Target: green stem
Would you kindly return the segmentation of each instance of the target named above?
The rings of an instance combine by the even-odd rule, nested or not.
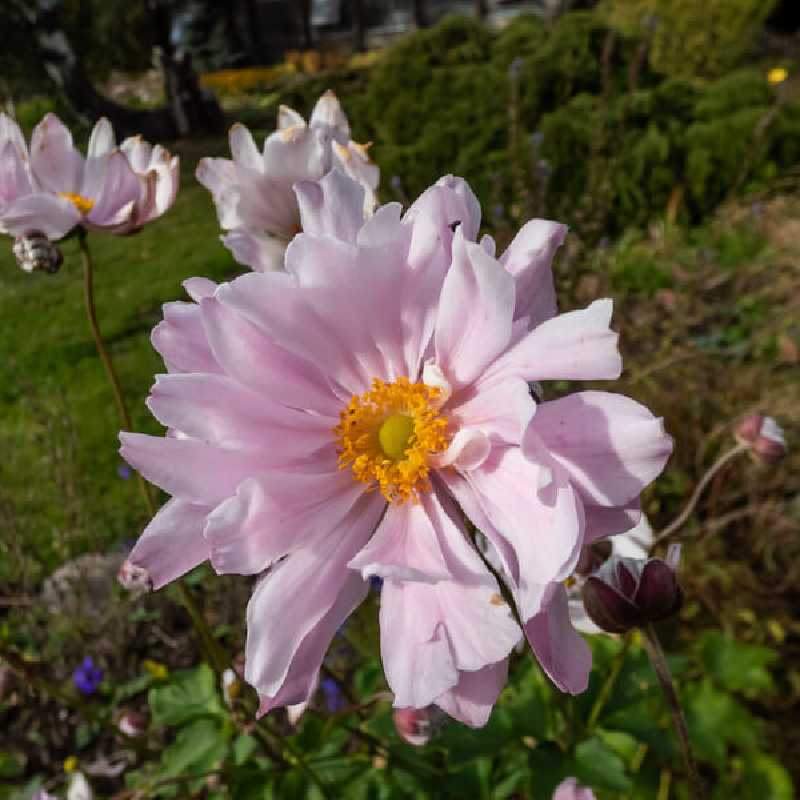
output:
[[[593,731],[596,725],[602,711],[609,699],[623,666],[631,645],[631,639],[627,635],[624,639],[623,647],[616,657],[613,666],[604,683],[592,707],[587,723],[586,727],[589,732]]]
[[[125,430],[133,431],[131,418],[125,402],[123,391],[101,332],[97,318],[94,294],[93,263],[88,244],[88,238],[85,230],[81,230],[78,238],[83,262],[84,274],[84,299],[86,312],[98,355],[103,365],[112,390],[116,407],[122,424]],[[157,511],[147,483],[141,474],[136,471],[137,480],[149,514],[151,518]]]
[[[692,751],[684,712],[674,686],[666,659],[656,632],[652,624],[642,628],[643,642],[646,650],[657,676],[672,716],[674,726],[682,753],[689,781],[691,800],[701,800],[704,794],[697,767]]]
[[[123,428],[129,431],[133,430],[132,420],[126,404],[123,391],[98,323],[94,293],[94,267],[86,231],[82,229],[78,237],[84,271],[84,297],[86,313],[97,351],[112,389],[114,400]],[[177,581],[182,601],[200,638],[207,657],[219,676],[228,665],[228,659],[212,635],[189,589],[183,581]],[[136,470],[136,477],[150,519],[156,514],[157,508],[150,491],[150,486],[141,474]]]

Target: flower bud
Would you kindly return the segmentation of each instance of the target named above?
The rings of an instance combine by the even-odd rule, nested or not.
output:
[[[598,570],[602,565],[612,554],[612,542],[608,539],[602,539],[582,548],[578,562],[575,568],[575,572],[580,575],[589,575]]]
[[[555,790],[552,800],[595,800],[595,796],[591,789],[582,786],[578,784],[576,778],[567,778]]]
[[[444,719],[442,712],[433,706],[420,709],[412,708],[396,708],[393,715],[396,730],[399,736],[410,745],[417,746],[422,746],[428,743],[431,738],[439,729]]]
[[[734,430],[735,437],[738,442],[749,447],[752,454],[757,460],[767,464],[772,464],[781,460],[786,454],[788,450],[783,430],[772,417],[765,417],[759,414],[751,414],[739,421]]]
[[[120,732],[129,737],[138,737],[143,735],[147,728],[148,721],[145,715],[136,711],[128,710],[123,713],[117,722],[117,726]]]
[[[37,272],[57,273],[63,261],[63,256],[58,246],[49,240],[45,234],[39,231],[31,231],[16,237],[12,247],[18,266],[24,271],[31,273]]]
[[[671,547],[666,560],[655,558],[644,560],[613,556],[601,566],[599,570],[587,578],[581,590],[586,611],[595,624],[605,631],[618,633],[664,619],[676,613],[682,604],[682,593],[677,581],[676,570],[680,547],[676,545]]]

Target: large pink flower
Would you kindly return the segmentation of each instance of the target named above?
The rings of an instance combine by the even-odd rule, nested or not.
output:
[[[262,153],[258,149],[249,130],[238,122],[230,129],[229,140],[233,160],[221,158],[205,158],[200,161],[196,173],[197,178],[212,194],[221,227],[228,232],[221,239],[238,262],[258,271],[281,269],[286,245],[300,229],[300,213],[293,186],[298,181],[320,179],[335,166],[364,187],[364,207],[367,214],[371,213],[376,203],[375,191],[379,180],[379,168],[367,157],[367,148],[350,140],[350,125],[335,95],[329,90],[317,101],[308,123],[293,109],[281,105],[278,114],[277,129],[265,139]]]
[[[34,230],[40,231],[50,239],[60,239],[79,222],[80,214],[70,201],[41,189],[30,169],[30,160],[26,143],[17,123],[4,114],[0,113],[0,232],[18,236]]]
[[[96,123],[90,136],[86,159],[74,146],[71,133],[54,114],[50,113],[35,127],[32,137],[30,161],[33,177],[42,190],[72,205],[73,225],[79,224],[87,228],[121,235],[135,232],[148,222],[163,214],[174,203],[179,177],[177,157],[173,157],[161,146],[152,147],[138,137],[128,138],[118,149],[110,122],[103,118]],[[33,228],[43,229],[41,224],[31,224]]]
[[[508,654],[524,632],[542,666],[563,691],[583,691],[590,666],[589,648],[570,625],[564,585],[587,538],[624,528],[639,491],[661,471],[672,446],[659,421],[631,399],[592,391],[537,405],[528,381],[614,379],[622,369],[608,299],[556,317],[548,263],[564,231],[550,223],[530,222],[498,262],[489,239],[476,244],[480,210],[466,183],[449,177],[427,191],[404,216],[394,203],[363,220],[364,189],[335,170],[318,183],[297,186],[303,229],[286,251],[286,273],[252,273],[220,286],[197,278],[186,285],[196,304],[170,303],[152,338],[171,372],[158,378],[147,404],[169,431],[165,438],[123,433],[123,456],[172,497],[147,528],[129,558],[157,588],[208,558],[219,572],[262,575],[249,604],[246,676],[262,697],[262,711],[307,699],[331,637],[366,594],[368,576],[383,577],[380,617],[382,660],[398,708],[434,705],[472,726],[484,725],[506,677]],[[504,587],[487,567],[471,541],[476,527],[492,542]]]

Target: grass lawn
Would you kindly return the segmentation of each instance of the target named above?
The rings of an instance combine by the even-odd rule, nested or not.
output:
[[[17,268],[10,250],[10,239],[4,237],[0,255],[0,319],[0,350],[7,355],[0,364],[0,439],[4,456],[0,468],[0,544],[16,557],[0,559],[0,582],[22,580],[28,589],[40,575],[72,555],[137,537],[144,518],[135,480],[122,478],[118,471],[123,463],[117,454],[119,422],[112,395],[90,334],[83,303],[83,270],[76,239],[63,243],[64,263],[58,275],[28,275]],[[198,274],[218,280],[231,277],[239,269],[218,238],[218,225],[209,193],[193,179],[195,164],[203,155],[224,153],[224,139],[180,145],[182,184],[175,206],[168,214],[131,238],[94,234],[88,237],[95,263],[95,292],[100,325],[120,376],[137,431],[157,432],[159,428],[143,404],[154,374],[164,369],[160,358],[149,342],[150,331],[161,317],[161,304],[186,297],[180,282]]]

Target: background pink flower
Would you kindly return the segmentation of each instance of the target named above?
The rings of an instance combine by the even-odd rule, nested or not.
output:
[[[363,213],[370,214],[378,201],[375,194],[379,179],[379,168],[368,159],[367,147],[351,141],[349,123],[335,95],[328,90],[316,103],[308,123],[294,110],[284,106],[279,109],[276,131],[267,137],[260,153],[248,128],[237,123],[230,130],[229,138],[232,160],[221,158],[203,158],[196,171],[197,178],[212,194],[221,227],[228,232],[221,239],[238,262],[258,271],[282,269],[285,246],[300,229],[300,214],[293,186],[298,181],[320,179],[335,166],[364,187]]]

